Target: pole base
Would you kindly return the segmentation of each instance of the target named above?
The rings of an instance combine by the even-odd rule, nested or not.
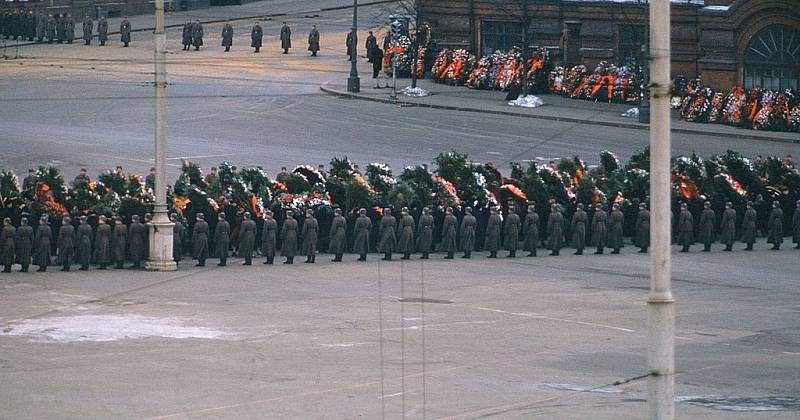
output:
[[[357,76],[352,76],[348,78],[347,85],[347,91],[349,92],[356,93],[360,92],[360,78]]]
[[[161,260],[159,261],[149,260],[145,262],[145,269],[149,271],[177,271],[177,263],[173,260]]]

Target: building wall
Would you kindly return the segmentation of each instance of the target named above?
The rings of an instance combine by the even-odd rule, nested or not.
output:
[[[581,63],[591,66],[604,59],[621,64],[621,33],[625,25],[638,25],[645,29],[648,21],[647,3],[598,1],[520,0],[417,0],[420,5],[422,19],[433,27],[435,39],[440,47],[463,47],[479,53],[483,41],[481,37],[481,23],[491,20],[517,22],[523,29],[521,37],[531,46],[544,46],[549,48],[554,59],[560,62],[565,60],[570,65]],[[689,2],[673,1],[671,9],[672,17],[672,75],[682,74],[692,78],[701,74],[705,81],[720,90],[742,82],[743,56],[753,35],[766,26],[774,24],[783,24],[800,29],[800,0],[706,0],[705,4],[697,0]],[[563,37],[566,27],[568,36]]]

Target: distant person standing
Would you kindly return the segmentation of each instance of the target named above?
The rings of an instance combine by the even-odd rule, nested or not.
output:
[[[284,21],[280,31],[281,48],[283,49],[283,54],[288,54],[288,52],[291,47],[291,30],[285,21]]]
[[[233,28],[231,24],[227,23],[222,27],[222,39],[221,46],[225,47],[225,52],[229,52],[232,45],[233,37]]]
[[[65,37],[65,32],[64,25],[65,21],[63,16],[60,14],[55,14],[56,32],[56,40],[58,44],[63,44]]]
[[[70,14],[66,14],[64,25],[65,37],[67,44],[72,44],[75,36],[75,23],[73,19]]]
[[[382,63],[384,55],[382,50],[376,46],[372,54],[372,67],[373,73],[372,77],[376,82],[375,88],[378,89],[382,88],[380,84],[380,80],[382,73]],[[388,88],[388,82],[385,81],[386,86],[384,87]]]
[[[355,28],[351,28],[351,31],[347,35],[346,40],[346,44],[348,59],[348,61],[356,61],[357,58],[356,53],[356,47],[357,37],[355,32]]]
[[[100,42],[100,46],[105,46],[105,44],[108,39],[108,23],[105,17],[101,16],[99,20],[97,25],[98,37],[98,41]]]
[[[255,49],[254,53],[258,53],[262,45],[263,32],[262,28],[258,22],[256,22],[251,31],[251,46]]]
[[[201,46],[203,46],[203,41],[204,31],[201,22],[198,20],[196,20],[192,27],[192,44],[195,48],[195,51],[198,51]]]
[[[183,50],[188,51],[192,43],[192,29],[193,23],[189,20],[187,20],[183,27],[182,34],[182,40]]]
[[[56,18],[52,15],[48,15],[47,19],[46,28],[46,32],[47,44],[51,44],[57,40],[57,23]]]
[[[35,20],[37,41],[40,43],[44,40],[47,30],[47,23],[48,19],[41,10],[37,12]]]
[[[312,56],[317,56],[317,53],[320,49],[320,34],[317,29],[316,25],[312,25],[312,28],[309,34],[308,39],[308,51],[310,51]]]
[[[128,16],[124,16],[120,24],[120,30],[121,42],[123,43],[123,47],[128,47],[131,40],[131,25],[127,17]]]
[[[374,52],[377,47],[377,42],[376,38],[373,33],[373,31],[369,31],[369,34],[366,40],[365,45],[365,50],[368,58],[368,62],[373,63],[373,58]]]
[[[82,26],[83,32],[83,37],[86,46],[90,45],[93,35],[93,25],[94,25],[93,21],[89,16],[85,16]]]

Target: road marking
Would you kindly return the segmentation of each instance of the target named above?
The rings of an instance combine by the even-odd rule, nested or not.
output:
[[[531,318],[540,319],[544,319],[556,321],[604,328],[618,331],[629,332],[637,332],[631,329],[602,324],[581,321],[559,318],[544,315],[535,313],[523,313],[511,312],[497,309],[482,307],[472,307],[470,308],[475,309],[511,315]]]

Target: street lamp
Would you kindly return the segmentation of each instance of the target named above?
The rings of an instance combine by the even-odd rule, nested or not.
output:
[[[347,88],[348,92],[356,93],[360,92],[360,81],[357,68],[357,47],[358,43],[357,30],[357,16],[358,0],[353,0],[353,19],[352,30],[353,38],[352,36],[353,49],[351,59],[351,69],[347,84]]]
[[[149,258],[145,265],[148,270],[159,271],[172,271],[177,269],[177,265],[173,259],[173,223],[171,223],[167,214],[166,193],[166,152],[165,129],[166,107],[166,35],[164,21],[164,0],[155,0],[154,57],[154,67],[155,73],[154,86],[155,130],[155,164],[156,174],[154,186],[155,201],[153,221],[148,225],[150,238],[149,245]]]

